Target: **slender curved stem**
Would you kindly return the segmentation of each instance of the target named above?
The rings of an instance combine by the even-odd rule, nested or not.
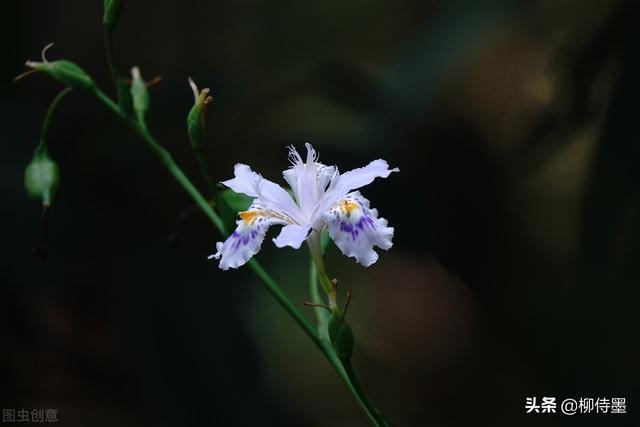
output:
[[[337,373],[371,423],[377,427],[383,427],[389,424],[379,422],[380,417],[360,388],[351,369],[347,370],[337,355],[329,339],[326,325],[327,319],[322,317],[323,313],[318,313],[319,329],[317,331],[311,323],[290,300],[287,296],[256,260],[252,257],[248,264],[269,292],[318,347]],[[169,152],[158,143],[148,130],[145,124],[128,115],[126,111],[117,104],[96,86],[91,90],[97,98],[122,119],[142,138],[168,171],[192,198],[222,235],[228,235],[224,222],[213,209],[211,204],[207,201],[177,165]],[[120,74],[113,62],[113,27],[105,24],[104,31],[104,37],[106,58],[117,93],[119,103],[122,104]],[[201,172],[208,187],[215,199],[217,191],[206,161],[201,150],[196,150],[196,156]],[[318,277],[316,269],[312,261],[312,269],[310,273],[312,291],[315,290],[315,298],[320,299],[318,292]],[[66,93],[59,95],[61,99]],[[45,126],[49,125],[45,120]]]
[[[327,338],[322,338],[311,323],[289,299],[277,284],[253,257],[247,264],[255,273],[269,292],[302,329],[313,341],[333,367],[373,426],[386,426],[379,422],[377,413],[372,410],[367,398],[355,384]],[[94,86],[93,91],[95,96],[118,116],[126,121],[148,146],[169,172],[198,205],[222,235],[228,234],[223,222],[207,201],[177,165],[168,151],[161,146],[150,133],[144,125],[139,123],[135,118],[128,117],[122,113],[117,104],[98,88]]]
[[[46,147],[46,142],[50,125],[54,114],[64,97],[74,90],[70,87],[67,87],[57,94],[57,95],[52,101],[48,109],[44,119],[39,142],[36,148],[36,153],[41,153]]]
[[[202,148],[197,148],[193,150],[196,157],[201,174],[210,193],[214,201],[216,200],[218,192],[217,190],[215,181],[211,173],[206,159]]]
[[[386,420],[373,404],[370,400],[367,395],[362,388],[358,381],[350,361],[343,361],[343,365],[347,375],[349,378],[351,383],[354,387],[358,396],[360,396],[363,401],[363,404],[367,406],[369,412],[374,415],[378,424],[382,426],[390,426],[389,422]]]
[[[134,118],[125,116],[120,110],[117,104],[103,92],[99,88],[94,87],[93,92],[98,98],[102,102],[117,115],[128,123],[133,129],[147,144],[152,151],[159,159],[163,165],[194,200],[221,233],[227,234],[222,220],[215,212],[207,201],[176,164],[169,152],[158,143],[143,124],[141,124]]]
[[[118,88],[119,71],[114,64],[113,33],[113,27],[109,25],[103,25],[104,36],[105,54],[107,63],[115,89],[117,90]]]
[[[319,305],[324,303],[320,295],[318,284],[317,269],[314,261],[311,258],[309,269],[309,289],[312,303]],[[323,308],[319,306],[315,306],[314,309],[317,319],[317,328],[320,338],[327,339],[329,338],[328,333],[328,318],[329,320],[328,312]]]

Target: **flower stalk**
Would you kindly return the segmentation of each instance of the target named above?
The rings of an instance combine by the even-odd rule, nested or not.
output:
[[[352,378],[337,354],[330,340],[322,336],[310,322],[291,301],[279,286],[253,257],[246,263],[249,267],[260,280],[267,290],[285,310],[315,344],[334,369],[372,425],[378,427],[386,426],[389,424],[382,421],[360,388],[355,385]],[[126,122],[147,145],[178,183],[196,203],[222,235],[229,235],[222,220],[207,201],[176,164],[169,152],[160,145],[145,127],[141,126],[137,120],[123,114],[116,103],[98,88],[94,86],[93,91],[95,96],[115,114]]]
[[[48,109],[44,119],[39,142],[34,151],[34,155],[32,160],[26,168],[24,178],[25,188],[30,197],[40,201],[45,210],[50,206],[59,181],[59,169],[57,165],[49,156],[47,142],[49,128],[54,114],[61,102],[73,89],[68,87],[60,92],[53,100]]]

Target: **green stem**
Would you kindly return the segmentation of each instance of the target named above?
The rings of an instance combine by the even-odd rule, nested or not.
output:
[[[320,295],[318,284],[317,270],[315,262],[311,258],[309,269],[309,289],[312,303],[320,305],[324,303]],[[323,307],[315,306],[314,309],[317,319],[318,326],[317,327],[318,333],[321,338],[329,339],[327,326],[329,318],[328,313]]]
[[[135,119],[127,116],[123,114],[116,103],[99,89],[94,87],[93,92],[98,98],[101,101],[118,116],[127,122],[140,137],[146,142],[148,146],[165,167],[184,189],[194,200],[221,233],[227,234],[222,220],[215,212],[208,202],[191,182],[177,165],[169,152],[160,145],[149,132],[144,125],[140,123]]]
[[[103,25],[104,33],[105,54],[108,67],[110,71],[111,77],[113,81],[114,86],[118,91],[119,72],[114,64],[113,34],[113,27],[109,25]]]
[[[383,426],[390,426],[389,422],[388,422],[376,408],[366,394],[359,383],[353,369],[350,361],[343,361],[343,365],[347,375],[349,378],[351,383],[355,389],[357,394],[362,398],[364,405],[368,408],[368,412],[372,414],[376,419],[378,425]]]
[[[326,272],[322,251],[321,238],[321,232],[313,231],[307,239],[307,242],[313,262],[315,263],[316,275],[318,281],[327,295],[329,302],[329,307],[332,313],[335,314],[340,315],[340,311],[337,299],[336,288],[329,278]]]
[[[212,176],[206,159],[202,148],[197,148],[193,150],[195,154],[201,174],[210,193],[214,202],[216,200],[218,193],[215,181]]]
[[[43,152],[46,148],[46,142],[50,125],[54,114],[57,109],[63,98],[73,90],[71,87],[67,87],[57,94],[57,95],[52,101],[48,109],[44,119],[42,128],[41,133],[40,140],[36,148],[36,153],[38,154]]]
[[[268,291],[318,347],[337,373],[369,420],[374,426],[382,427],[386,424],[380,424],[377,418],[377,414],[371,410],[366,397],[353,382],[343,364],[338,357],[329,340],[321,337],[311,323],[289,299],[277,284],[253,257],[247,264],[255,273]],[[97,98],[117,115],[128,123],[133,129],[147,144],[154,154],[158,157],[162,164],[198,205],[222,235],[226,236],[228,233],[224,226],[223,222],[207,201],[186,176],[174,161],[169,152],[161,146],[149,132],[144,125],[139,123],[136,119],[129,117],[122,113],[117,104],[95,86],[93,92]]]

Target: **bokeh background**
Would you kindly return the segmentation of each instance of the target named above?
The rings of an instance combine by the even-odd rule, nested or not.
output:
[[[205,189],[185,135],[185,117],[193,101],[186,77],[212,88],[214,102],[209,108],[207,157],[217,180],[231,177],[233,163],[245,162],[276,182],[287,163],[285,146],[312,142],[324,161],[346,170],[382,157],[402,172],[365,188],[364,194],[396,230],[393,249],[367,270],[331,249],[328,258],[331,273],[354,292],[349,317],[357,338],[354,364],[367,390],[384,413],[399,426],[491,426],[638,425],[640,262],[640,147],[637,135],[639,79],[637,16],[635,3],[572,0],[515,2],[433,1],[181,1],[123,0],[124,10],[115,36],[116,63],[123,71],[138,64],[146,77],[163,76],[151,93],[150,128],[197,184]],[[224,273],[206,259],[220,237],[202,215],[193,212],[191,201],[134,135],[103,106],[82,92],[69,95],[57,113],[50,134],[50,152],[61,168],[61,186],[48,216],[47,259],[32,255],[43,233],[40,207],[23,193],[23,172],[32,155],[46,108],[60,86],[37,74],[12,85],[25,59],[38,59],[43,45],[55,41],[48,58],[68,58],[82,65],[107,92],[113,94],[104,59],[100,1],[29,0],[4,3],[0,164],[2,227],[0,267],[0,403],[2,408],[58,408],[59,426],[366,426],[366,421],[328,364],[247,269]],[[627,415],[524,415],[524,400],[528,397],[627,397]],[[277,250],[267,240],[258,258],[301,306],[306,298],[307,255],[303,251]]]

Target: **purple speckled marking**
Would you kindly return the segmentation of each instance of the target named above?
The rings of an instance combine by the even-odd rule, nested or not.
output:
[[[360,232],[364,230],[365,226],[375,228],[375,224],[373,220],[370,216],[365,213],[359,220],[356,224],[351,224],[350,222],[342,221],[340,223],[340,231],[351,234],[352,240],[355,241]]]
[[[241,243],[242,239],[236,233],[236,236],[233,236],[231,237],[235,239],[235,244],[233,245],[233,249],[236,250],[238,249]]]

